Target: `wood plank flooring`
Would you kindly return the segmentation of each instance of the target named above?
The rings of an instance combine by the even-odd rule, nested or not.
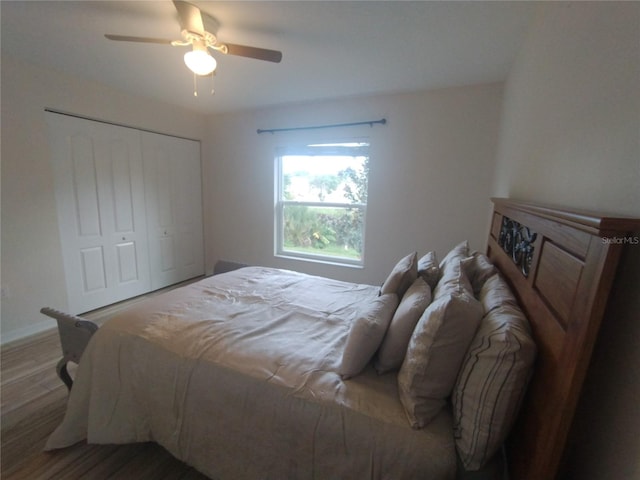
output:
[[[207,480],[205,476],[171,456],[166,450],[154,443],[123,445],[88,445],[84,442],[53,452],[44,452],[43,448],[48,437],[62,420],[67,402],[67,389],[55,373],[55,365],[61,357],[61,351],[57,328],[48,332],[3,346],[0,357],[1,365],[1,464],[0,475],[3,480],[40,480],[51,479],[72,480],[81,479],[100,480],[104,479],[177,480]],[[100,324],[113,313],[138,299],[84,315]],[[70,364],[69,372],[74,375]]]

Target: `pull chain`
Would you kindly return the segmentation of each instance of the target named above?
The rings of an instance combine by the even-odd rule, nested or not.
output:
[[[211,89],[210,94],[211,96],[215,95],[215,73],[214,71],[211,75],[210,73],[211,81]],[[198,97],[197,88],[197,76],[194,72],[193,79],[193,93],[194,97]]]

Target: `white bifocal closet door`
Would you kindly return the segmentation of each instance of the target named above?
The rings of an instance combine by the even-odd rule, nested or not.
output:
[[[204,274],[204,252],[203,239],[200,146],[199,142],[141,131],[143,158],[151,275],[151,286],[153,290]]]
[[[138,131],[122,127],[47,112],[59,224],[70,311],[75,314],[84,312],[147,292],[150,288],[141,145]]]

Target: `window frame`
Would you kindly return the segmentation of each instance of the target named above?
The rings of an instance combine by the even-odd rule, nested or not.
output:
[[[316,141],[276,147],[275,152],[275,174],[276,178],[275,187],[275,218],[274,253],[276,257],[327,264],[363,268],[365,262],[366,240],[365,235],[368,197],[369,171],[367,175],[367,203],[353,203],[289,200],[284,199],[284,178],[282,158],[288,155],[303,155],[307,152],[316,156],[324,154],[318,150],[319,146],[327,146],[323,150],[327,152],[325,155],[338,154],[345,148],[338,145],[353,143],[362,144],[362,155],[370,161],[371,142],[369,138],[352,138],[348,139]],[[288,250],[284,244],[284,211],[286,206],[301,206],[329,208],[359,209],[361,213],[362,223],[361,231],[362,245],[361,257],[358,259],[318,253],[310,253]],[[348,153],[357,153],[358,147],[346,147],[355,151]],[[354,157],[359,155],[347,155]]]

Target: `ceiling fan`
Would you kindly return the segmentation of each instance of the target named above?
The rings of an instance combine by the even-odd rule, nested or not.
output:
[[[182,40],[176,40],[108,34],[104,34],[107,39],[119,41],[149,43],[176,46],[189,46],[193,48],[185,54],[184,59],[187,66],[195,75],[204,76],[212,75],[217,65],[215,58],[210,54],[208,48],[224,54],[252,58],[277,63],[282,60],[282,53],[279,51],[228,43],[219,42],[216,36],[219,25],[215,19],[203,12],[196,6],[184,1],[172,0],[177,12],[181,30]]]

